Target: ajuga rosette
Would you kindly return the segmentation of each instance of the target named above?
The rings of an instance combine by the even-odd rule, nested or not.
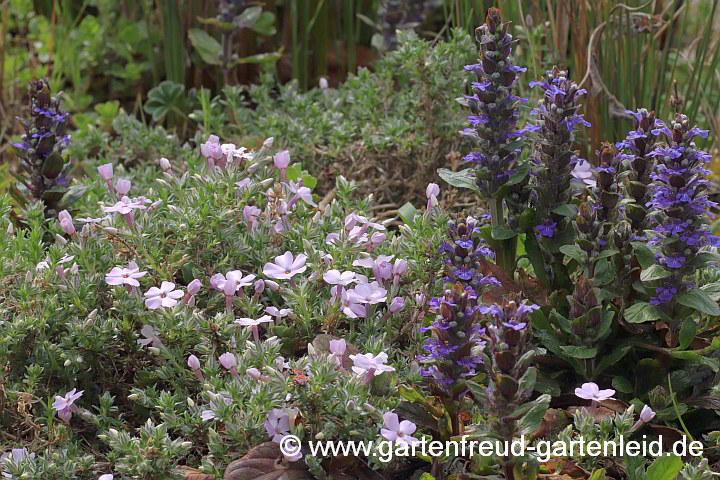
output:
[[[556,231],[563,229],[566,223],[565,217],[556,209],[569,203],[572,193],[572,172],[576,163],[580,160],[573,148],[575,126],[579,124],[591,126],[577,111],[580,107],[580,98],[587,90],[578,88],[575,82],[570,80],[566,71],[553,67],[541,81],[530,82],[531,87],[538,86],[544,90],[543,101],[530,113],[538,117],[535,125],[527,125],[524,131],[533,132],[532,173],[531,183],[533,191],[531,200],[536,209],[537,218],[540,223],[536,228],[543,237],[553,237]]]
[[[698,267],[704,267],[707,262],[697,256],[700,248],[707,245],[718,246],[718,237],[712,235],[708,228],[709,221],[707,211],[714,203],[708,199],[707,192],[708,182],[706,177],[710,172],[702,165],[712,159],[709,154],[696,148],[694,138],[698,136],[706,138],[709,131],[690,127],[688,117],[678,113],[668,125],[655,130],[656,135],[664,137],[665,143],[657,145],[651,154],[656,160],[655,169],[651,176],[653,189],[650,205],[657,224],[653,231],[654,235],[650,243],[659,246],[660,252],[657,256],[658,262],[672,274],[666,281],[667,287],[680,292],[686,291],[692,284],[684,281],[686,277],[693,275]],[[672,290],[668,290],[668,294],[654,298],[658,303],[667,303],[672,297]]]
[[[622,158],[628,165],[628,175],[624,182],[623,188],[625,197],[633,201],[626,204],[626,216],[631,223],[634,240],[644,236],[644,230],[647,226],[647,217],[648,209],[647,204],[651,198],[650,184],[656,158],[651,154],[654,149],[657,137],[654,131],[663,127],[665,123],[655,118],[655,112],[649,112],[645,109],[640,109],[636,112],[625,111],[634,117],[635,129],[630,131],[625,140],[617,143],[616,147],[627,152]]]
[[[487,329],[490,349],[490,390],[489,413],[496,419],[491,427],[492,431],[505,439],[513,439],[517,433],[517,422],[513,419],[509,418],[516,408],[528,400],[532,392],[521,388],[521,380],[527,371],[533,358],[533,352],[529,347],[531,332],[529,314],[540,307],[520,298],[510,298],[506,297],[501,305],[497,305],[482,307],[481,312],[491,316]]]
[[[472,83],[472,95],[458,100],[470,108],[471,114],[468,118],[471,127],[461,132],[475,140],[476,150],[466,156],[465,160],[475,164],[476,183],[479,190],[485,198],[492,198],[516,171],[516,162],[519,151],[518,138],[523,136],[523,131],[516,129],[518,101],[528,101],[513,94],[513,87],[517,78],[517,73],[526,71],[525,68],[514,66],[510,57],[513,44],[516,42],[508,32],[509,22],[503,23],[499,10],[495,8],[490,8],[486,18],[486,23],[476,29],[476,38],[480,45],[481,54],[480,63],[466,66],[465,69],[477,74],[477,81]]]
[[[44,202],[47,208],[56,210],[65,193],[69,190],[66,175],[69,165],[61,155],[69,142],[69,135],[65,134],[69,114],[61,112],[59,96],[52,96],[50,88],[46,80],[30,81],[29,90],[29,119],[17,119],[22,123],[25,132],[21,138],[21,142],[11,144],[15,153],[19,160],[20,174],[15,175],[18,181],[11,190],[14,198],[21,205],[40,200]]]

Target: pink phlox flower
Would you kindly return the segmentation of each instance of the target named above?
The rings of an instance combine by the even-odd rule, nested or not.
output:
[[[112,213],[116,212],[124,215],[129,214],[136,209],[144,209],[148,208],[144,205],[146,199],[139,197],[137,198],[142,198],[142,201],[137,201],[137,199],[131,199],[124,195],[121,199],[112,206],[103,206],[102,208],[105,213]]]
[[[341,297],[340,305],[344,314],[351,318],[363,318],[367,315],[367,311],[366,306],[362,304],[354,301],[349,296],[347,291],[343,291]]]
[[[84,391],[77,392],[75,388],[74,388],[63,396],[55,396],[55,400],[52,405],[52,408],[57,411],[58,417],[67,423],[71,418],[73,411],[77,410],[77,406],[74,405],[74,402],[81,397]]]
[[[242,326],[257,326],[263,323],[268,323],[273,321],[272,317],[268,315],[264,315],[257,319],[245,318],[241,318],[234,321],[234,324]]]
[[[278,318],[283,318],[291,314],[293,310],[289,309],[279,309],[273,306],[269,306],[264,311],[273,317]]]
[[[284,409],[279,409],[275,408],[270,411],[264,422],[264,426],[272,442],[279,443],[288,434],[290,429],[288,412]]]
[[[303,254],[299,254],[295,258],[292,253],[288,251],[283,254],[283,255],[275,257],[275,263],[266,263],[263,269],[263,273],[267,276],[271,278],[280,280],[285,279],[290,279],[295,275],[304,272],[307,268],[305,264],[307,260],[307,256]]]
[[[613,395],[615,394],[615,390],[611,389],[607,389],[601,390],[596,383],[593,382],[583,383],[582,387],[575,389],[575,395],[580,398],[589,400],[594,401],[602,401],[610,399],[613,399]]]
[[[148,271],[139,271],[139,268],[134,261],[130,261],[127,268],[117,266],[112,268],[111,271],[106,274],[106,282],[110,285],[128,285],[134,287],[136,287],[140,285],[137,279],[146,275]]]
[[[297,182],[298,183],[289,182],[285,184],[289,191],[293,195],[287,205],[288,210],[300,199],[313,207],[317,207],[317,204],[313,201],[312,196],[311,189],[302,185],[302,179]]]
[[[379,286],[375,282],[368,284],[358,284],[347,292],[349,301],[354,303],[371,304],[377,304],[386,301],[387,295],[387,290]]]
[[[257,224],[257,219],[262,212],[258,207],[254,206],[246,205],[243,210],[243,214],[245,222],[249,225],[251,230],[255,228]]]
[[[219,137],[215,135],[210,135],[207,141],[200,145],[201,154],[207,159],[223,159],[223,154],[221,146],[219,142]]]
[[[117,193],[121,196],[125,196],[130,191],[132,183],[128,180],[124,179],[118,179],[115,188]]]
[[[394,367],[384,364],[388,361],[388,356],[384,351],[375,356],[371,353],[352,355],[348,356],[353,362],[352,370],[359,376],[363,376],[366,384],[370,382],[374,376],[379,375],[385,372],[390,372],[395,371]]]
[[[170,308],[176,305],[179,299],[183,297],[184,293],[180,290],[175,288],[175,283],[163,281],[160,288],[152,287],[143,295],[146,297],[145,303],[148,308],[152,310],[160,308]]]
[[[383,422],[384,428],[381,429],[381,435],[388,440],[392,442],[409,444],[413,444],[421,440],[411,436],[416,430],[416,425],[408,420],[399,421],[398,415],[392,412],[388,412],[383,415],[384,424]]]
[[[138,339],[137,343],[141,345],[146,346],[150,344],[156,348],[163,348],[163,344],[158,335],[159,331],[158,333],[152,326],[145,324],[139,332],[146,338],[142,339]]]
[[[341,273],[338,269],[331,269],[323,274],[323,278],[327,284],[336,285],[346,286],[356,281],[355,272],[349,271],[345,271]]]

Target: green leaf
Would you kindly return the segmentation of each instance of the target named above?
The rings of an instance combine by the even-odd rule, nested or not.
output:
[[[493,239],[498,240],[504,240],[512,238],[518,235],[508,228],[501,225],[496,226],[492,227],[491,235]]]
[[[713,283],[706,284],[700,287],[700,289],[706,292],[710,298],[714,301],[720,301],[720,282],[715,282]]]
[[[593,371],[594,376],[600,375],[604,370],[618,362],[633,348],[629,345],[623,345],[616,348],[608,354],[604,356]]]
[[[265,36],[272,36],[276,34],[277,30],[274,24],[275,22],[275,16],[272,12],[264,11],[257,20],[255,24],[251,27],[253,31]]]
[[[720,316],[720,308],[717,303],[711,299],[706,291],[696,288],[686,293],[676,295],[676,298],[679,303],[711,316]]]
[[[561,388],[559,382],[554,379],[549,377],[545,375],[540,371],[537,376],[535,387],[536,391],[542,394],[548,394],[554,397],[561,395]]]
[[[606,473],[607,473],[605,469],[596,469],[598,470],[594,470],[588,480],[604,480],[606,477]]]
[[[205,63],[212,65],[218,65],[222,64],[221,56],[222,52],[222,45],[205,31],[200,29],[189,29],[188,34],[189,38],[193,46]]]
[[[198,20],[201,24],[210,25],[220,28],[224,30],[232,30],[236,27],[231,23],[222,21],[216,18],[198,18]]]
[[[691,265],[697,268],[704,268],[710,264],[720,264],[720,254],[716,253],[703,251],[704,252],[700,252],[695,256],[690,264]]]
[[[669,353],[671,357],[683,360],[695,364],[703,365],[709,368],[714,372],[718,372],[719,368],[718,360],[690,350],[683,351],[671,350],[664,350]]]
[[[680,330],[679,335],[679,348],[684,349],[688,347],[694,338],[696,334],[697,330],[697,325],[695,321],[691,318],[686,318],[683,323]]]
[[[523,435],[527,435],[535,431],[542,423],[545,412],[549,405],[551,398],[549,394],[543,394],[531,403],[530,401],[530,409],[519,421],[520,433]]]
[[[574,260],[581,263],[585,261],[586,258],[586,254],[578,245],[572,244],[570,245],[564,245],[559,248],[560,252],[564,254]]]
[[[656,458],[648,468],[645,480],[673,480],[678,474],[683,467],[683,462],[680,457],[673,455],[663,456]]]
[[[553,212],[559,215],[567,217],[573,217],[577,216],[577,207],[572,204],[563,204],[553,210]]]
[[[526,162],[518,167],[513,175],[511,175],[505,185],[510,186],[515,185],[523,181],[525,177],[526,177],[530,170],[530,162]],[[524,140],[520,140],[513,142],[520,146],[524,144]]]
[[[412,204],[409,202],[400,207],[398,213],[402,219],[405,224],[412,224],[413,220],[418,214],[418,212]]]
[[[646,245],[642,243],[638,242],[631,242],[636,259],[637,258],[638,262],[643,269],[646,269],[655,264],[656,261],[655,256],[651,249]]]
[[[254,6],[246,9],[240,14],[233,19],[233,25],[239,28],[246,28],[254,26],[256,22],[260,19],[262,12],[262,6]]]
[[[533,269],[537,278],[544,286],[548,287],[548,279],[545,270],[543,254],[533,233],[526,234],[524,245],[528,256],[533,267]]]
[[[472,169],[466,169],[456,172],[443,168],[437,170],[438,175],[444,180],[451,185],[460,188],[465,188],[478,191],[474,178],[467,176],[472,173]]]
[[[594,358],[597,354],[597,347],[575,346],[561,346],[562,351],[567,355],[574,358],[581,359],[587,359]]]
[[[184,115],[183,111],[185,99],[184,93],[185,89],[184,85],[178,84],[168,80],[162,82],[148,92],[148,99],[144,106],[144,110],[148,113],[152,115],[154,121],[158,122],[165,118],[169,113],[174,112],[178,114]]]
[[[640,275],[640,280],[644,282],[662,279],[671,276],[671,273],[661,266],[657,264],[654,264],[647,268],[643,269]]]
[[[524,375],[520,378],[519,383],[519,392],[530,393],[533,391],[537,378],[537,370],[535,367],[531,367],[526,370]]]
[[[613,388],[622,393],[628,394],[632,392],[633,388],[630,382],[626,377],[620,376],[615,376],[612,381]]]
[[[659,320],[669,321],[671,319],[662,310],[659,306],[651,304],[647,302],[636,302],[624,311],[625,320],[630,323],[641,323]]]
[[[618,253],[620,253],[615,249],[609,248],[600,252],[596,258],[599,260],[601,259],[610,257]]]
[[[246,64],[258,64],[263,63],[274,62],[282,58],[282,51],[266,53],[249,56],[233,61],[233,65]]]

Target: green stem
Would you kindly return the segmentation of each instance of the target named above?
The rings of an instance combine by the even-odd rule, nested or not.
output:
[[[517,248],[517,237],[512,238],[500,241],[501,248],[497,249],[496,254],[496,264],[501,266],[508,274],[513,275],[515,268],[515,259]],[[498,198],[490,199],[491,221],[492,227],[501,226],[505,226],[505,220],[502,199]]]

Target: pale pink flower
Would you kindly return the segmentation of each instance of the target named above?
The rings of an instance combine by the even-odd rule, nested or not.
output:
[[[210,135],[207,141],[200,145],[201,154],[209,161],[214,160],[223,159],[223,153],[219,141],[219,137],[215,135]]]
[[[264,315],[257,319],[245,318],[241,318],[234,321],[234,324],[242,326],[247,326],[251,327],[255,341],[259,344],[259,331],[258,326],[263,323],[269,323],[273,321],[272,317],[268,315]]]
[[[102,208],[105,213],[119,213],[123,215],[131,214],[134,210],[139,209],[144,209],[148,208],[143,204],[148,200],[143,197],[139,197],[132,199],[124,195],[121,199],[112,206],[103,206]]]
[[[391,314],[395,314],[400,312],[404,309],[405,305],[405,298],[403,297],[394,297],[389,307],[389,310]]]
[[[341,272],[336,269],[331,269],[323,274],[323,278],[327,284],[336,285],[346,286],[356,280],[354,272],[350,271]]]
[[[101,178],[105,180],[109,180],[113,178],[113,167],[112,163],[107,163],[96,168],[100,177]]]
[[[317,204],[313,201],[312,196],[311,189],[302,185],[302,178],[297,183],[289,182],[286,185],[290,191],[293,195],[287,206],[288,209],[291,209],[293,205],[297,202],[297,200],[301,199],[313,207],[317,207]]]
[[[146,338],[142,339],[138,339],[137,342],[140,345],[146,346],[150,344],[156,348],[163,348],[163,344],[158,335],[158,333],[152,326],[145,324],[139,332]]]
[[[359,284],[347,292],[349,300],[354,303],[371,304],[375,304],[386,301],[387,295],[387,290],[371,283],[372,284]]]
[[[651,421],[656,415],[656,414],[648,405],[644,405],[639,417],[639,418],[631,428],[631,431],[635,431],[639,429],[643,425]]]
[[[265,312],[267,313],[276,319],[280,319],[285,317],[292,313],[292,309],[279,309],[273,306],[270,306],[266,308]]]
[[[175,289],[175,283],[163,281],[160,288],[152,287],[143,295],[146,297],[145,303],[148,308],[152,310],[160,308],[170,308],[174,306],[178,303],[178,300],[184,296],[183,291]]]
[[[106,181],[107,186],[110,193],[114,194],[115,192],[112,180],[113,176],[113,167],[112,163],[108,163],[97,167],[98,174],[101,178]]]
[[[370,353],[354,355],[350,355],[349,357],[353,362],[352,370],[359,376],[363,376],[365,384],[369,384],[373,377],[382,373],[395,371],[394,367],[385,364],[388,359],[386,352],[382,352],[375,356]]]
[[[137,265],[134,261],[130,261],[127,268],[119,267],[117,266],[112,268],[110,272],[106,274],[106,282],[110,285],[128,285],[132,287],[136,287],[140,285],[137,279],[146,275],[147,271],[140,271]]]
[[[331,354],[331,358],[333,358],[335,362],[338,367],[342,367],[342,358],[346,350],[346,341],[343,339],[334,339],[329,342],[329,347]]]
[[[577,182],[584,184],[584,186],[594,188],[597,183],[594,177],[592,166],[588,161],[584,160],[580,160],[576,162],[574,168],[571,173]]]
[[[385,428],[381,428],[381,435],[388,440],[392,442],[409,444],[413,444],[421,440],[411,436],[416,430],[416,425],[408,420],[399,421],[398,415],[392,412],[388,412],[383,415],[384,425]]]
[[[264,426],[268,434],[273,442],[278,443],[288,434],[290,429],[289,420],[289,415],[285,409],[272,409],[265,419]]]
[[[76,236],[76,230],[74,226],[72,217],[67,210],[63,210],[58,214],[58,218],[61,227],[63,231],[67,234],[72,236]]]
[[[230,353],[231,352],[227,352],[219,356],[219,361],[222,366],[228,370],[229,370],[237,366],[237,360],[234,354]]]
[[[249,226],[251,230],[255,228],[257,223],[257,217],[261,214],[261,210],[255,206],[245,205],[243,212],[244,220]]]
[[[428,200],[427,207],[428,212],[433,206],[437,205],[437,197],[439,194],[440,190],[438,185],[434,183],[429,183],[426,188],[426,196]]]
[[[84,391],[76,392],[76,389],[74,388],[63,396],[55,396],[55,400],[52,405],[52,407],[57,413],[59,418],[67,423],[71,418],[72,414],[78,407],[73,403],[81,397]]]
[[[279,280],[290,279],[295,275],[304,272],[307,268],[305,264],[307,260],[307,256],[303,254],[299,254],[295,258],[292,253],[288,251],[283,255],[275,257],[275,263],[267,263],[264,265],[263,272],[268,277]]]
[[[575,395],[580,398],[590,400],[594,402],[607,400],[609,399],[613,399],[613,395],[615,394],[615,390],[609,389],[600,390],[597,384],[593,382],[589,382],[583,384],[581,388],[575,388]]]
[[[273,157],[273,163],[275,167],[279,170],[283,171],[289,167],[290,163],[290,155],[288,150],[287,150],[276,153]]]
[[[222,366],[231,372],[231,375],[239,380],[239,376],[236,369],[237,361],[235,355],[229,352],[226,352],[219,357],[219,361]]]
[[[364,318],[367,314],[367,310],[365,305],[356,302],[351,299],[347,291],[342,291],[341,296],[341,307],[344,314],[351,318]]]
[[[125,196],[130,191],[131,187],[131,181],[124,179],[118,179],[116,185],[116,192],[121,196]]]
[[[264,382],[270,380],[267,376],[262,374],[257,368],[251,367],[253,368],[248,368],[246,371],[246,375],[252,379],[255,380]]]

